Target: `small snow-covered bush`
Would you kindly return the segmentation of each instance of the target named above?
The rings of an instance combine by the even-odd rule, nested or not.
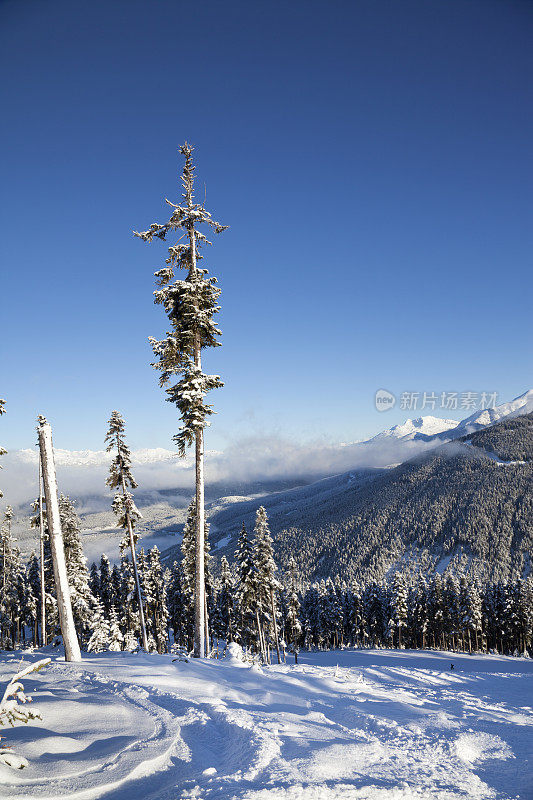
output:
[[[242,647],[237,642],[232,642],[227,645],[226,652],[226,659],[232,666],[243,667],[250,665],[253,661],[249,654],[245,654]]]
[[[41,715],[37,709],[23,707],[32,700],[24,692],[24,688],[21,679],[31,673],[39,671],[50,663],[51,659],[46,658],[28,666],[20,671],[11,679],[7,685],[0,703],[0,725],[8,724],[12,726],[20,722],[25,723],[33,719],[41,719]],[[0,762],[18,770],[24,768],[28,763],[25,759],[13,753],[10,748],[0,746]]]

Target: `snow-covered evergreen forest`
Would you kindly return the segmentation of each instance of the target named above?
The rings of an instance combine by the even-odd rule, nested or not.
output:
[[[533,590],[530,579],[482,584],[470,575],[404,574],[397,570],[388,581],[349,585],[336,575],[310,584],[298,579],[295,560],[282,574],[276,568],[266,514],[261,508],[253,532],[242,526],[234,559],[230,564],[224,555],[217,565],[209,550],[209,525],[205,525],[205,568],[210,652],[221,654],[227,642],[235,642],[270,661],[276,646],[274,618],[283,658],[302,649],[326,649],[342,647],[378,647],[437,648],[445,650],[510,654],[531,651],[533,623]],[[134,651],[143,645],[140,608],[129,543],[125,541],[124,554],[120,562],[112,565],[104,553],[99,563],[88,565],[83,554],[80,522],[72,499],[61,495],[59,501],[71,598],[77,633],[83,648],[96,653],[105,649]],[[149,651],[162,653],[177,650],[192,651],[194,634],[195,505],[192,501],[183,535],[181,559],[165,567],[158,549],[138,549],[137,562]],[[43,643],[40,608],[42,600],[38,554],[33,553],[25,565],[10,532],[12,510],[7,508],[1,528],[0,553],[0,648],[5,650]],[[45,593],[46,627],[44,643],[51,643],[60,635],[49,546],[45,530]]]

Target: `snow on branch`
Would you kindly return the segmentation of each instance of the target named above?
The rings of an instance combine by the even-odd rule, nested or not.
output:
[[[17,723],[25,723],[34,719],[42,719],[40,712],[36,709],[24,707],[31,702],[31,698],[24,693],[24,687],[20,680],[30,674],[39,671],[50,663],[51,658],[46,658],[31,664],[14,675],[7,685],[0,703],[0,725],[10,724],[13,728]],[[13,768],[18,769],[24,768],[28,763],[25,759],[13,753],[10,748],[0,746],[0,761]]]

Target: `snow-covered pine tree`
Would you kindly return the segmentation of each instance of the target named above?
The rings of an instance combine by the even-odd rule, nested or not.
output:
[[[0,648],[7,650],[15,646],[15,638],[13,634],[13,616],[16,604],[15,579],[15,562],[14,545],[11,533],[11,521],[13,517],[13,509],[7,505],[0,529]]]
[[[110,489],[118,489],[113,500],[113,511],[117,515],[120,527],[124,528],[126,533],[121,543],[121,551],[129,545],[137,594],[143,648],[148,652],[148,643],[141,588],[138,571],[135,546],[137,540],[134,531],[135,524],[141,516],[135,505],[133,496],[127,487],[134,489],[137,485],[131,472],[131,453],[125,442],[125,428],[124,421],[118,411],[113,411],[109,420],[109,428],[105,438],[107,452],[117,451],[111,463],[109,476],[106,482]]]
[[[281,662],[279,644],[277,620],[277,608],[276,593],[280,589],[280,585],[275,576],[277,568],[275,563],[272,542],[266,509],[262,506],[257,510],[254,529],[255,537],[253,544],[254,559],[257,572],[257,595],[258,607],[261,618],[262,632],[266,629],[273,639],[277,654],[278,665]]]
[[[12,546],[11,525],[14,514],[12,507],[8,505],[5,509],[2,524],[0,528],[0,567],[2,587],[4,590],[10,579],[11,556]]]
[[[239,615],[240,641],[245,646],[249,646],[253,637],[253,631],[257,628],[256,624],[257,614],[257,571],[254,559],[254,555],[244,522],[239,535],[237,548],[235,555],[238,577],[235,597]]]
[[[220,566],[220,584],[217,596],[217,617],[219,622],[220,628],[216,633],[229,642],[233,642],[234,638],[234,629],[235,627],[233,598],[235,589],[233,576],[228,562],[226,557],[222,555]]]
[[[113,587],[111,579],[112,571],[111,565],[109,559],[105,553],[103,553],[100,560],[99,575],[99,596],[106,614],[110,614],[111,609],[116,599],[113,596]]]
[[[97,564],[93,562],[90,569],[89,586],[91,592],[96,599],[101,599],[100,594],[100,583],[99,570]]]
[[[300,614],[301,604],[299,600],[297,588],[297,567],[294,559],[291,555],[288,566],[288,575],[289,581],[286,618],[285,627],[288,633],[289,642],[293,648],[295,659],[295,663],[299,663],[297,655],[302,633],[302,626],[300,620]]]
[[[109,615],[109,643],[108,648],[110,651],[117,652],[123,650],[124,641],[124,637],[121,631],[116,610],[114,606],[112,606]]]
[[[187,647],[187,623],[186,616],[187,612],[183,590],[184,578],[182,564],[175,561],[172,567],[167,588],[167,602],[169,614],[169,624],[173,633],[173,643],[178,646],[183,647]]]
[[[120,610],[122,625],[122,631],[125,637],[125,649],[130,651],[138,648],[141,634],[140,621],[138,610],[138,598],[135,579],[131,562],[128,557],[123,555],[121,560],[120,569],[120,590],[117,594],[117,606]]]
[[[155,302],[163,306],[170,323],[170,330],[163,340],[150,339],[157,361],[152,365],[161,372],[160,385],[166,388],[167,400],[177,406],[181,416],[182,427],[174,439],[182,456],[190,444],[195,443],[197,524],[196,531],[195,621],[194,657],[206,656],[205,626],[204,541],[204,428],[209,424],[208,418],[214,411],[205,401],[206,392],[223,385],[219,377],[202,372],[201,354],[204,348],[219,346],[220,331],[213,319],[219,308],[217,303],[220,293],[214,277],[208,277],[208,271],[197,266],[202,257],[200,247],[210,242],[197,226],[208,225],[218,234],[227,228],[214,221],[203,205],[194,202],[194,167],[192,159],[193,149],[187,142],[179,149],[185,160],[182,176],[183,202],[176,205],[167,200],[173,210],[169,221],[163,224],[153,223],[147,231],[134,234],[147,242],[152,242],[154,237],[165,240],[168,233],[179,232],[180,239],[169,247],[166,266],[155,273],[159,290],[155,292]],[[187,271],[186,280],[175,280],[174,274],[177,267]],[[177,375],[181,378],[174,384]],[[186,241],[181,243],[184,234]]]
[[[158,653],[168,652],[168,611],[166,599],[166,586],[163,577],[163,570],[160,559],[160,553],[156,545],[149,552],[143,583],[146,602],[147,617],[150,623],[149,628],[154,640]]]
[[[31,505],[34,515],[30,519],[30,527],[39,529],[39,591],[36,595],[39,599],[41,636],[41,644],[44,648],[47,642],[46,633],[47,611],[47,571],[50,579],[52,570],[51,559],[51,554],[47,526],[45,518],[41,459],[39,457],[38,481],[39,479],[39,496]]]
[[[38,610],[41,606],[40,564],[35,551],[32,551],[28,562],[27,573],[28,607],[29,616],[33,627],[33,632],[34,646],[38,648],[40,639],[39,634],[39,615]]]
[[[405,578],[401,572],[397,571],[394,576],[391,596],[391,600],[394,623],[397,631],[398,639],[398,647],[400,650],[404,646],[402,640],[402,629],[405,629],[407,620],[407,590]]]
[[[110,642],[110,625],[105,615],[102,603],[96,599],[93,604],[93,611],[90,624],[91,635],[88,642],[87,649],[90,652],[98,653],[108,649]]]
[[[31,698],[25,695],[21,679],[32,673],[37,672],[49,664],[51,659],[47,658],[24,667],[10,679],[0,699],[0,726],[7,724],[14,726],[20,722],[25,723],[35,719],[42,719],[40,712],[36,709],[27,706]],[[29,765],[25,758],[17,756],[10,748],[0,745],[0,762],[5,764],[15,769],[21,769]]]
[[[73,614],[79,640],[83,641],[87,639],[88,625],[92,615],[91,607],[95,599],[92,594],[89,585],[89,573],[87,567],[87,560],[84,555],[81,538],[81,524],[73,503],[68,496],[60,495],[59,500],[59,505],[67,571]]]

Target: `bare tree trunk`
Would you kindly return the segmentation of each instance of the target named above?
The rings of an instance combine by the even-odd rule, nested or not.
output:
[[[206,655],[206,657],[209,656],[211,650],[209,638],[209,622],[207,604],[207,594],[204,594],[204,607],[205,629]]]
[[[82,660],[74,623],[67,574],[63,540],[60,519],[55,468],[52,441],[52,433],[51,428],[44,418],[40,416],[38,430],[39,444],[46,504],[48,527],[57,597],[57,601],[60,624],[65,650],[65,660],[69,662]]]
[[[274,597],[274,592],[272,586],[270,590],[271,602],[272,613],[273,619],[273,624],[275,643],[277,655],[277,661],[279,665],[281,663],[278,636],[277,622],[276,615]]]
[[[41,458],[39,458],[39,522],[40,544],[40,577],[41,599],[41,643],[44,648],[46,645],[46,608],[45,585],[44,540],[43,500],[42,490],[42,467]]]

